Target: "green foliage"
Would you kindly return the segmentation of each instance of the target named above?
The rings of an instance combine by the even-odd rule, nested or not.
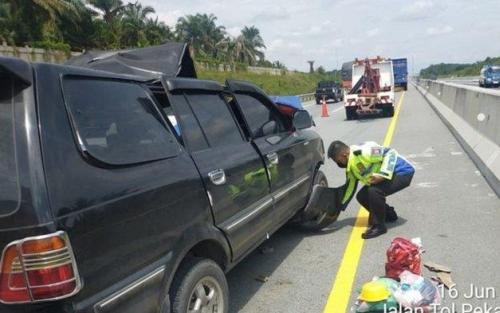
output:
[[[242,79],[254,82],[271,94],[296,94],[313,92],[318,81],[336,78],[320,67],[315,74],[288,73],[284,64],[279,61],[272,62],[265,59],[264,51],[266,46],[258,28],[254,26],[244,26],[236,37],[229,36],[224,26],[218,24],[216,15],[210,14],[195,14],[179,18],[173,29],[158,20],[153,7],[143,5],[137,0],[133,2],[122,0],[0,0],[0,41],[4,40],[11,44],[19,46],[29,45],[50,50],[61,50],[69,54],[70,48],[80,50],[87,49],[120,49],[156,45],[169,41],[189,42],[194,52],[194,59],[210,70],[199,70],[201,78],[214,79],[222,82],[227,78]],[[256,66],[281,69],[287,75],[273,76],[245,72],[249,66]],[[234,72],[216,72],[222,64],[231,68]]]
[[[205,71],[198,71],[198,78],[203,79],[214,80],[224,84],[226,79],[232,79],[243,80],[252,82],[262,88],[267,93],[271,95],[296,95],[300,94],[311,93],[315,91],[318,82],[322,80],[336,80],[331,75],[325,74],[322,75],[317,73],[312,74],[302,73],[289,73],[282,75],[259,74],[248,72],[227,72]]]
[[[425,78],[435,79],[439,77],[462,76],[479,76],[481,68],[485,65],[500,65],[500,57],[492,58],[488,57],[483,61],[479,61],[475,63],[471,64],[447,64],[443,63],[430,66],[420,71],[420,77]]]
[[[47,40],[43,41],[37,41],[32,43],[32,47],[36,48],[40,48],[48,50],[57,50],[65,52],[67,54],[69,54],[71,50],[69,45],[65,43],[58,42],[54,42]]]

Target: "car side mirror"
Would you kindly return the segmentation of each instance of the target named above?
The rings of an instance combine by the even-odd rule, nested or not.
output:
[[[296,129],[301,130],[299,129],[304,129],[312,127],[313,124],[312,119],[308,111],[304,110],[299,110],[297,111],[296,111],[293,117],[293,124]]]
[[[276,132],[277,124],[274,120],[270,120],[263,125],[261,129],[262,136],[267,136],[275,133]]]

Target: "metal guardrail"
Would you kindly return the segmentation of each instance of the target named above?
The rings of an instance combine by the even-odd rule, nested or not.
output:
[[[308,93],[306,94],[296,95],[300,98],[301,102],[312,101],[310,100],[315,100],[315,93]]]

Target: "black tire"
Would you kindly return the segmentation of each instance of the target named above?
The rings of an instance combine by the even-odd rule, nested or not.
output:
[[[394,115],[394,107],[391,106],[391,107],[384,108],[383,111],[383,115],[386,117],[393,117]]]
[[[334,214],[329,214],[325,211],[321,211],[318,215],[313,217],[306,220],[301,220],[298,224],[299,228],[303,230],[310,231],[319,231],[330,225],[337,220],[340,213]],[[326,176],[322,171],[318,170],[315,177],[314,181],[314,185],[318,184],[328,186],[328,182]]]
[[[223,271],[215,262],[209,259],[201,258],[193,258],[186,261],[181,265],[174,278],[170,291],[171,313],[187,313],[190,306],[194,305],[193,297],[197,297],[197,293],[195,289],[201,285],[201,289],[204,294],[205,300],[209,297],[211,289],[203,284],[205,283],[209,286],[213,285],[213,289],[216,293],[215,296],[218,303],[216,312],[219,313],[227,313],[229,308],[229,291],[227,281]]]
[[[349,120],[353,120],[357,119],[357,114],[355,110],[347,109],[346,107],[346,119]]]

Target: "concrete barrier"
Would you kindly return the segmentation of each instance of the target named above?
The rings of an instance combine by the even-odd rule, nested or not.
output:
[[[30,46],[20,47],[8,46],[4,41],[0,46],[0,56],[13,57],[17,57],[29,62],[37,62],[60,63],[64,63],[69,57],[76,56],[81,54],[80,52],[76,52],[66,53],[62,51],[54,50],[49,50],[37,48],[29,47]]]
[[[420,80],[415,86],[431,105],[436,112],[453,133],[479,169],[499,198],[500,196],[500,92],[472,86],[465,86],[447,82],[427,80]]]

